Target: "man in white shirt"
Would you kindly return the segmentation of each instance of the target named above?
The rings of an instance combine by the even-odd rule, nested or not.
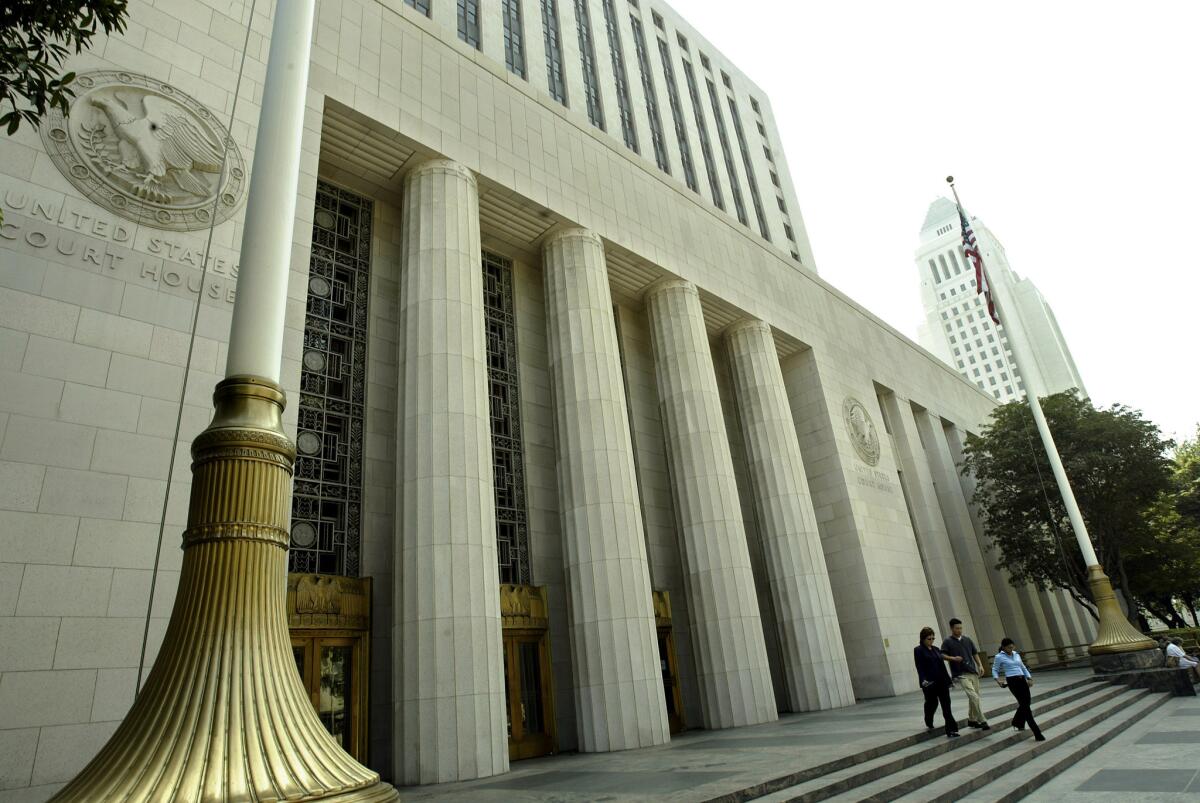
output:
[[[1186,654],[1182,647],[1182,640],[1177,637],[1170,640],[1167,645],[1166,650],[1167,662],[1169,666],[1172,663],[1170,659],[1176,659],[1175,664],[1180,667],[1192,670],[1194,674],[1200,675],[1200,673],[1197,669],[1200,664],[1199,662]]]

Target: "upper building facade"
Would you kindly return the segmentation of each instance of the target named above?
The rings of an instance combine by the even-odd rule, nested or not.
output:
[[[282,366],[286,426],[298,449],[291,511],[287,610],[297,670],[327,728],[356,756],[397,784],[433,783],[503,773],[511,760],[562,750],[607,751],[659,744],[684,727],[728,728],[916,689],[910,651],[921,628],[959,616],[984,645],[1010,634],[1029,649],[1084,643],[1088,625],[1065,597],[1011,586],[996,570],[958,465],[965,436],[986,421],[997,401],[818,277],[766,96],[669,7],[656,0],[319,0],[311,51]],[[101,747],[130,706],[148,614],[147,667],[154,661],[176,593],[189,489],[189,444],[210,420],[212,387],[223,376],[271,25],[269,10],[202,0],[134,0],[127,31],[70,60],[79,77],[70,113],[0,140],[0,791],[34,801],[51,795]]]
[[[1017,316],[1028,339],[1035,365],[1016,367],[1006,333],[995,326],[975,285],[974,270],[963,253],[961,227],[955,203],[943,197],[932,202],[922,226],[916,260],[925,321],[918,329],[919,342],[1001,403],[1024,397],[1025,387],[1022,372],[1036,371],[1043,392],[1052,393],[1074,389],[1086,397],[1087,392],[1051,307],[1031,280],[1019,276],[1009,264],[1003,245],[987,227],[973,217],[973,227],[990,280],[1004,293],[1007,314]]]

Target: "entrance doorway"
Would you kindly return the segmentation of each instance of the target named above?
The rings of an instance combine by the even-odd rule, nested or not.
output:
[[[556,747],[556,736],[548,629],[546,591],[544,587],[504,584],[500,586],[508,734],[510,761],[554,753]]]
[[[362,764],[368,761],[369,672],[370,578],[306,574],[288,574],[287,610],[293,654],[301,680],[322,723],[342,748]]]
[[[669,593],[664,590],[652,592],[657,634],[659,657],[670,733],[679,733],[685,729],[685,723],[675,650],[671,609]]]

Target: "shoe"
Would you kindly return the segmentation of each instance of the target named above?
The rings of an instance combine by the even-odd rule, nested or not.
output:
[[[1017,732],[1024,732],[1025,728],[1013,726],[1013,730]]]
[[[956,731],[955,732],[951,732],[947,734],[947,738],[955,738],[960,737],[960,733]]]
[[[973,728],[980,728],[981,726],[980,724],[974,721],[969,720],[967,724],[968,724],[968,727]]]
[[[1041,742],[1046,741],[1046,737],[1040,733],[1034,735],[1035,741]]]
[[[933,730],[935,726],[931,723],[926,723],[926,726],[927,730]]]
[[[984,730],[990,730],[990,725],[985,722],[978,725],[979,729]]]

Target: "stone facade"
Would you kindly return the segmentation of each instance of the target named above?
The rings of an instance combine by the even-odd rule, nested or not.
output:
[[[562,57],[546,52],[539,4],[524,3],[521,70],[509,67],[499,2],[481,2],[479,47],[459,39],[453,4],[430,0],[430,15],[401,0],[318,2],[281,369],[289,434],[303,433],[296,401],[307,388],[306,304],[312,293],[336,292],[309,277],[314,229],[336,239],[341,224],[318,214],[318,179],[372,201],[362,384],[361,514],[350,528],[359,572],[374,578],[369,765],[401,784],[500,774],[509,764],[498,562],[517,561],[521,584],[545,588],[554,749],[609,750],[659,744],[668,737],[650,590],[668,594],[681,723],[723,728],[915,689],[910,650],[920,627],[957,614],[989,639],[997,631],[1060,643],[1083,630],[1063,622],[1064,603],[1010,587],[991,568],[965,480],[951,481],[963,434],[984,422],[995,401],[818,277],[768,102],[761,91],[665,4],[588,0],[597,87],[582,68],[575,3],[557,3]],[[190,480],[188,446],[211,416],[210,394],[225,365],[244,214],[239,192],[201,158],[157,179],[145,177],[112,117],[89,101],[65,124],[0,139],[0,755],[0,800],[43,800],[80,769],[110,735],[132,701],[148,610],[147,665],[154,660],[174,598]],[[144,118],[156,113],[149,92],[217,146],[224,126],[251,181],[270,13],[184,0],[134,0],[127,31],[72,59],[71,68],[139,89],[113,95]],[[520,400],[497,411],[489,293],[505,294],[505,377]],[[201,218],[212,201],[213,232],[159,217],[151,202]],[[498,291],[481,272],[481,251],[505,262],[509,284]],[[498,414],[515,425],[503,466],[495,450]],[[550,63],[561,63],[564,101],[549,92]],[[588,93],[603,111],[603,129],[589,118]],[[243,45],[248,48],[240,95],[234,97]],[[502,479],[519,501],[495,497]],[[81,190],[82,171],[102,180]]]

